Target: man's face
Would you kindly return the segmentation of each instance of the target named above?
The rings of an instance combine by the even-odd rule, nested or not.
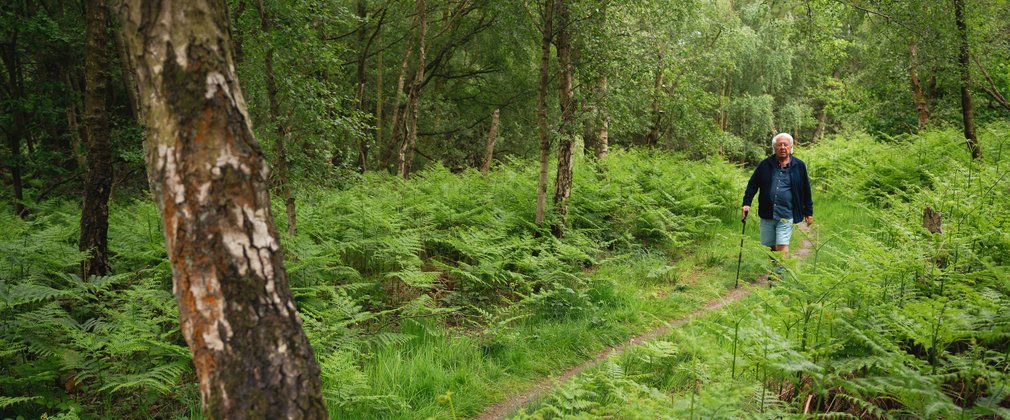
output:
[[[784,138],[781,138],[775,141],[774,147],[774,151],[777,158],[783,159],[791,155],[792,147],[789,140]]]

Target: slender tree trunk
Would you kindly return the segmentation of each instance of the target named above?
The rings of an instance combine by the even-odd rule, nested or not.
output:
[[[814,131],[811,142],[814,143],[818,142],[825,134],[828,115],[828,111],[829,103],[825,100],[820,100],[818,110],[817,125]],[[831,76],[837,80],[840,76],[840,69],[834,69]]]
[[[598,111],[596,105],[593,100],[586,100],[584,111],[588,117],[584,119],[582,127],[583,148],[582,152],[584,156],[589,156],[595,159],[595,152],[597,141],[597,127],[598,119],[597,115]]]
[[[29,155],[35,155],[36,152],[35,147],[35,141],[33,133],[30,131],[26,131],[23,137],[27,151]]]
[[[822,138],[825,130],[827,118],[827,104],[823,101],[818,111],[817,124],[815,130],[813,134],[811,142],[816,143]]]
[[[106,90],[108,82],[108,21],[105,0],[86,0],[85,5],[86,41],[85,48],[85,85],[84,114],[88,149],[87,158],[87,169],[80,226],[79,249],[89,254],[82,262],[82,277],[109,274],[108,248],[108,221],[109,213],[108,204],[112,180],[112,158],[109,137],[109,126],[106,105]]]
[[[401,103],[401,99],[404,93],[407,72],[408,70],[409,59],[412,53],[412,48],[408,45],[404,51],[397,82],[397,86],[393,100],[393,112],[390,129],[390,138],[389,147],[383,150],[384,155],[381,160],[384,162],[391,162],[394,149],[398,152],[403,138],[402,122],[405,118],[405,112]],[[398,170],[398,166],[394,169]]]
[[[601,161],[606,157],[609,152],[609,102],[608,79],[607,75],[603,75],[599,81],[599,99],[596,110],[597,114],[596,133],[595,137],[596,143],[595,151],[597,160]]]
[[[357,34],[359,48],[356,72],[356,77],[357,83],[355,95],[357,105],[363,112],[365,109],[364,102],[366,82],[366,62],[368,51],[368,47],[366,43],[367,35],[367,25],[364,24],[367,18],[367,5],[365,0],[357,0],[357,16],[361,20],[362,25]],[[367,166],[368,142],[367,136],[362,135],[359,140],[359,145],[358,167],[359,173],[365,173]]]
[[[558,155],[558,167],[555,185],[554,204],[558,212],[559,220],[552,230],[556,237],[563,237],[566,229],[568,209],[568,200],[572,190],[574,139],[573,121],[574,114],[573,69],[571,57],[572,49],[570,38],[570,14],[565,0],[557,0],[557,23],[556,44],[559,67],[558,82],[559,102],[561,111],[560,132]]]
[[[286,143],[291,139],[291,128],[287,123],[280,121],[280,108],[273,66],[273,51],[271,48],[264,58],[267,87],[270,106],[270,119],[277,133],[274,148],[277,182],[282,196],[284,200],[287,223],[287,234],[295,237],[297,230],[296,209],[295,200],[290,185],[288,177],[289,172],[286,153]]]
[[[609,130],[609,117],[607,107],[607,77],[604,73],[597,76],[592,85],[593,94],[591,96],[592,100],[588,102],[585,112],[589,117],[585,121],[583,129],[584,149],[584,154],[588,155],[597,160],[601,159],[606,156],[608,150]]]
[[[960,39],[960,44],[958,60],[961,77],[961,100],[963,120],[964,134],[969,150],[973,159],[981,159],[982,152],[976,136],[974,122],[972,99],[971,94],[971,82],[969,58],[969,48],[967,34],[967,29],[964,14],[964,5],[963,0],[953,0],[955,12],[956,22]]]
[[[926,101],[921,82],[918,75],[917,54],[918,48],[917,43],[913,42],[909,44],[909,68],[913,100],[916,108],[918,123],[918,129],[923,130],[927,124],[929,119],[929,107]]]
[[[4,44],[3,59],[8,77],[8,86],[11,100],[15,103],[12,115],[12,125],[6,133],[6,142],[11,154],[12,161],[10,165],[12,183],[15,201],[14,206],[16,216],[23,218],[27,218],[29,212],[24,203],[22,171],[21,142],[25,134],[28,118],[22,104],[25,97],[22,68],[17,51],[18,31],[15,27],[8,42]]]
[[[727,73],[724,79],[720,93],[719,100],[719,107],[717,123],[718,123],[721,130],[726,131],[726,110],[728,90],[731,81]]]
[[[486,175],[490,168],[493,158],[493,153],[496,141],[499,126],[500,110],[496,108],[491,117],[491,126],[487,139],[484,160],[481,169],[482,174]]]
[[[20,136],[14,133],[18,129],[13,129],[7,135],[7,145],[12,154],[12,162],[10,165],[12,184],[14,192],[15,204],[15,214],[22,219],[27,218],[28,214],[28,209],[23,203],[24,198],[23,191],[23,184],[21,162],[21,155],[20,151],[21,147]]]
[[[320,370],[301,326],[302,322],[290,292],[277,230],[271,213],[268,189],[269,170],[254,134],[236,75],[224,2],[158,1],[133,0],[124,3],[120,10],[129,52],[136,61],[136,73],[148,135],[144,146],[150,185],[163,219],[166,249],[173,271],[173,289],[179,303],[181,331],[192,352],[206,417],[216,418],[327,418],[321,390]]]
[[[123,80],[123,84],[126,91],[129,104],[130,115],[137,121],[142,119],[139,113],[139,93],[135,77],[130,70],[136,66],[130,61],[132,59],[126,50],[126,42],[124,36],[123,31],[119,30],[120,24],[114,15],[109,17],[115,30],[113,37],[117,50]]]
[[[376,63],[376,90],[375,125],[375,134],[376,150],[383,151],[383,73],[384,69],[383,64],[383,50],[381,49],[377,52]],[[381,45],[381,35],[379,35],[379,45]],[[378,162],[378,166],[382,166],[382,162]]]
[[[86,161],[82,135],[81,127],[78,121],[78,104],[75,98],[68,104],[66,111],[66,115],[72,151],[75,160],[79,168],[84,168],[86,165]],[[75,83],[69,69],[64,69],[64,83],[69,87],[76,97],[79,90]]]
[[[366,46],[367,30],[367,25],[364,24],[367,18],[367,5],[365,0],[357,0],[356,14],[358,18],[362,23],[357,32],[358,49],[358,56],[356,70],[356,81],[355,98],[361,108],[360,104],[363,100],[364,96],[366,82],[365,77],[365,69],[367,54]]]
[[[274,146],[275,163],[277,182],[284,200],[287,219],[287,232],[291,237],[297,233],[295,201],[288,180],[288,171],[286,155],[286,142],[290,137],[290,129],[285,122],[281,121],[281,115],[278,93],[273,65],[274,49],[271,44],[265,53],[264,58],[264,74],[268,97],[270,124],[276,132],[276,138]],[[257,0],[256,6],[261,20],[261,31],[269,36],[271,29],[271,21],[262,0]]]
[[[60,153],[58,160],[51,162],[61,168],[71,170],[79,168],[72,149],[72,139],[75,133],[70,133],[67,119],[47,118],[42,121],[44,133],[40,138],[40,142],[44,150]],[[60,86],[58,95],[73,100],[76,96],[69,86],[65,84],[65,78],[67,71],[64,64],[70,60],[69,50],[61,47],[56,49],[51,57],[45,57],[37,63],[38,68],[34,75],[35,80],[43,85]],[[36,199],[43,193],[36,194]]]
[[[297,225],[295,200],[288,181],[288,166],[286,160],[286,144],[290,143],[292,132],[292,126],[284,124],[283,134],[279,137],[275,147],[275,152],[278,160],[277,164],[278,180],[281,186],[281,192],[284,199],[287,224],[287,232],[289,236],[294,237],[297,232]]]
[[[549,81],[551,46],[553,39],[553,26],[554,4],[556,0],[544,0],[543,21],[541,44],[541,53],[537,105],[539,137],[540,163],[535,218],[536,226],[541,226],[545,218],[547,184],[551,143],[548,129],[547,114],[547,97],[549,86]]]
[[[408,107],[409,123],[407,127],[407,136],[400,150],[398,157],[398,167],[397,174],[408,180],[412,169],[417,139],[417,125],[420,93],[424,80],[424,73],[426,62],[425,42],[427,27],[426,7],[424,0],[417,0],[417,12],[419,24],[418,49],[418,60],[416,73],[408,97]]]
[[[654,148],[658,143],[661,122],[661,110],[659,100],[662,90],[664,79],[664,57],[662,53],[659,53],[654,83],[652,102],[651,106],[652,110],[652,122],[647,139],[647,145]]]
[[[596,99],[594,109],[595,132],[593,136],[595,156],[598,162],[602,162],[609,151],[609,99],[608,76],[610,71],[610,67],[604,66],[598,74],[594,88],[596,94],[594,95]],[[602,2],[599,7],[599,18],[596,24],[601,28],[607,28],[608,14],[608,2]],[[604,57],[604,61],[611,61],[609,55]],[[601,169],[605,170],[606,166],[600,166]],[[610,36],[605,30],[605,36]]]
[[[938,71],[934,66],[931,70],[930,76],[927,80],[924,93],[926,98],[927,104],[931,109],[934,108],[938,99],[937,84],[937,77],[936,75]]]
[[[234,58],[236,65],[241,64],[244,60],[244,54],[242,34],[241,32],[237,33],[232,33],[231,39]],[[237,0],[237,4],[234,13],[229,18],[231,22],[239,22],[246,8],[246,0]]]
[[[727,107],[732,101],[732,92],[733,84],[732,86],[733,78],[727,74],[726,91],[726,95],[725,99]],[[725,132],[728,128],[728,113],[724,111],[722,114],[721,129]]]

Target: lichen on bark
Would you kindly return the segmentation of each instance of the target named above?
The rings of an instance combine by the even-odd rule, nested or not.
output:
[[[282,252],[270,207],[267,180],[269,171],[252,130],[231,57],[222,2],[161,0],[124,2],[121,12],[129,52],[135,59],[142,109],[149,132],[145,144],[149,181],[163,218],[167,251],[173,270],[173,289],[179,303],[181,329],[194,357],[205,412],[209,417],[326,418],[318,367],[302,327],[287,281]]]

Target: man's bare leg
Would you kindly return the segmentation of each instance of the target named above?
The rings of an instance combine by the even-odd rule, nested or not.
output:
[[[783,254],[783,258],[785,259],[789,259],[790,258],[789,247],[788,245],[776,245],[774,248],[775,251],[784,253]]]
[[[781,279],[784,274],[784,261],[789,258],[789,254],[788,245],[776,245],[769,248],[772,252],[771,258],[772,262],[775,267],[773,271],[773,277],[776,279]]]

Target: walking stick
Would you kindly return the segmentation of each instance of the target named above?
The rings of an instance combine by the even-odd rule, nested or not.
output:
[[[743,247],[746,229],[746,225],[747,217],[748,213],[745,212],[742,221],[742,225],[743,225],[740,244],[740,250],[738,258],[738,265],[736,279],[735,283],[734,288],[738,288],[741,268]]]

